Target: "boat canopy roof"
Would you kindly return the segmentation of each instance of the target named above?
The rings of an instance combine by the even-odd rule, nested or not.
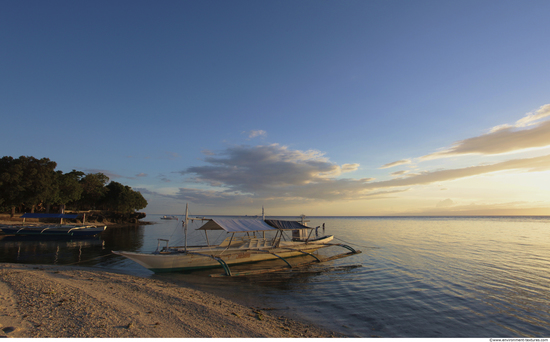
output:
[[[271,226],[278,229],[285,230],[307,229],[314,229],[312,228],[304,225],[299,222],[295,221],[275,220],[265,220],[266,223]]]
[[[61,218],[76,219],[78,216],[78,214],[60,214],[52,213],[54,214],[46,213],[26,213],[19,217],[22,218]]]
[[[228,232],[242,232],[265,231],[289,230],[302,229],[312,229],[312,228],[305,226],[298,222],[294,221],[273,220],[249,219],[214,218],[210,220],[197,230],[224,230]]]
[[[241,232],[264,231],[274,231],[278,229],[270,226],[260,219],[241,219],[219,218],[214,218],[216,219],[211,219],[197,230],[224,230],[228,232]]]

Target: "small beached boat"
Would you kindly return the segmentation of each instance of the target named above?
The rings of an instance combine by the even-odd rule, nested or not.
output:
[[[106,226],[87,225],[79,224],[64,225],[60,224],[25,224],[21,225],[0,225],[0,229],[7,235],[26,236],[34,236],[38,238],[54,237],[61,238],[65,237],[72,238],[80,237],[84,238],[97,236],[106,229]],[[22,218],[24,223],[27,218],[42,219],[60,219],[60,223],[62,223],[64,219],[76,219],[79,214],[68,214],[62,213],[58,214],[42,213],[26,213],[19,217]]]
[[[165,215],[163,216],[159,219],[168,220],[178,220],[178,217],[177,216],[169,215]]]
[[[164,239],[158,239],[158,246],[156,251],[152,253],[141,253],[122,251],[111,251],[115,254],[120,255],[132,260],[153,272],[164,272],[192,270],[219,267],[223,267],[226,275],[238,275],[231,272],[229,265],[258,262],[267,260],[280,259],[286,264],[283,268],[291,268],[292,266],[286,259],[291,257],[302,256],[309,256],[315,263],[361,253],[346,245],[329,243],[333,240],[333,235],[311,238],[313,229],[295,221],[287,221],[277,220],[213,218],[197,229],[205,232],[207,244],[200,246],[187,246],[187,225],[188,217],[186,209],[186,218],[184,224],[186,241],[184,246],[169,246],[169,241]],[[339,246],[347,248],[350,252],[322,260],[312,253],[318,250],[330,246]],[[208,231],[223,230],[231,235],[217,245],[210,245],[208,241]],[[290,231],[292,232],[292,239],[284,235]],[[159,246],[162,242],[167,244],[163,247]],[[257,273],[265,273],[265,270]]]

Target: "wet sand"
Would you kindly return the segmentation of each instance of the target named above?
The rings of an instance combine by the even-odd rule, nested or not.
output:
[[[313,325],[288,318],[272,308],[247,307],[217,296],[167,282],[84,267],[0,263],[0,336],[15,337],[143,337],[331,337],[338,335]]]

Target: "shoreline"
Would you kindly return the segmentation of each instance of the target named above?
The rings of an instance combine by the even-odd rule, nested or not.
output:
[[[274,308],[248,307],[227,299],[183,285],[87,267],[0,263],[0,337],[80,337],[142,337],[268,337],[277,338],[300,337],[345,337],[337,333],[281,315]]]

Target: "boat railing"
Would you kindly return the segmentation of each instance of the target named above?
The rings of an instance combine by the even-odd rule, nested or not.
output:
[[[167,239],[157,239],[158,241],[157,248],[155,252],[153,253],[158,254],[162,251],[168,251],[169,247],[169,240]],[[166,246],[162,248],[162,250],[160,249],[160,245],[161,241],[165,241],[166,242]]]

